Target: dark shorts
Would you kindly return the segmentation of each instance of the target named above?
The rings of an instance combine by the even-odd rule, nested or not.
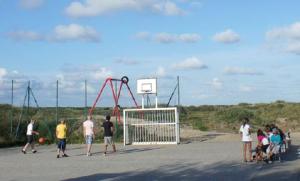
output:
[[[269,146],[270,145],[264,145],[262,146],[262,150],[265,154],[266,152],[266,151]]]
[[[33,142],[33,135],[27,135],[27,143],[32,144]]]
[[[66,139],[58,139],[57,148],[63,150],[65,150],[66,146]]]

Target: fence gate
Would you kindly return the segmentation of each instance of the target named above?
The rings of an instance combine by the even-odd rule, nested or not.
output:
[[[123,119],[124,141],[124,145],[128,145],[133,144],[133,145],[140,144],[177,144],[180,142],[179,135],[179,121],[178,117],[177,108],[149,108],[145,109],[127,109],[123,110]]]

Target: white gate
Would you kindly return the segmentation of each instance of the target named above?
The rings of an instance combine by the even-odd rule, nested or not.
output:
[[[177,108],[157,108],[135,109],[127,109],[123,110],[123,119],[124,141],[124,145],[135,144],[177,144],[180,142],[179,135],[179,121],[178,117]]]

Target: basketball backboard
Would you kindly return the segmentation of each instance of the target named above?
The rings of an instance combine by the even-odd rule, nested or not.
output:
[[[147,79],[141,79],[137,80],[137,93],[140,94],[156,94],[157,92],[157,80],[158,79],[154,78],[149,79],[151,78]]]

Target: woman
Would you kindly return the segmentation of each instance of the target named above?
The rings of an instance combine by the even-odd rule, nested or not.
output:
[[[241,134],[243,145],[243,150],[244,162],[248,162],[246,161],[252,162],[252,143],[251,132],[251,128],[249,124],[249,119],[247,117],[243,119],[243,126],[242,124],[239,131]],[[247,151],[249,155],[249,160],[247,160]]]
[[[267,154],[266,153],[266,151],[269,146],[269,142],[267,137],[260,128],[259,130],[258,128],[257,134],[258,144],[256,150],[257,156],[256,154],[257,161],[263,160],[263,153]]]

